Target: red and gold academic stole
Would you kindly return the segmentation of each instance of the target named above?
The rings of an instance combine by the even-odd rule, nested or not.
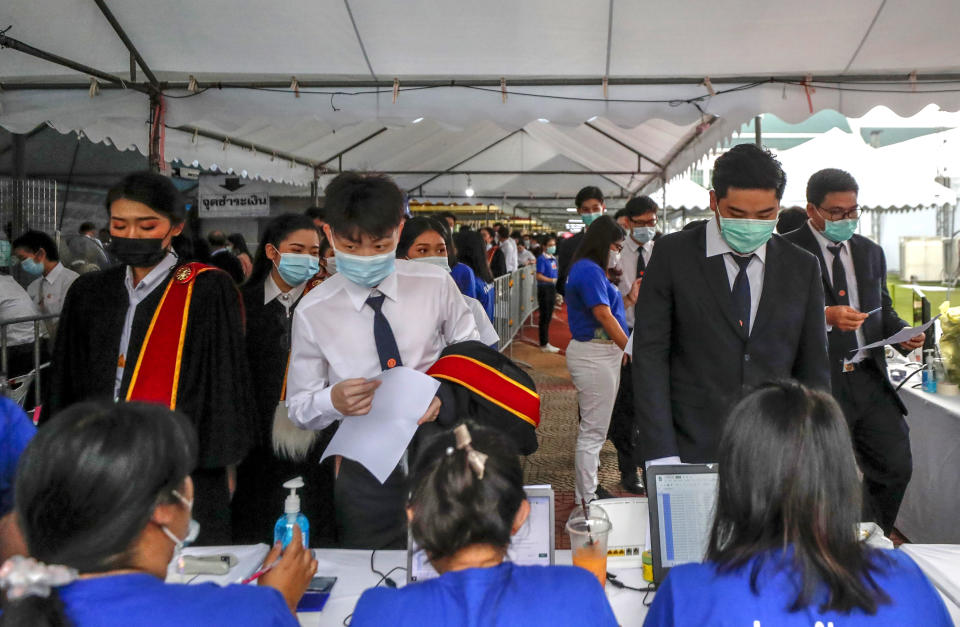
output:
[[[446,380],[459,384],[537,428],[540,421],[540,398],[538,394],[510,378],[494,368],[475,359],[460,355],[449,355],[439,359],[426,373],[432,377]]]
[[[167,286],[152,319],[139,354],[126,397],[127,401],[140,401],[161,404],[175,410],[183,350],[195,278],[200,274],[218,268],[199,263],[189,263],[177,269]]]

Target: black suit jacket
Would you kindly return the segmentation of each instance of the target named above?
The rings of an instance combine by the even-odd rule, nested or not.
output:
[[[714,228],[713,223],[660,237],[646,269],[636,309],[632,369],[641,461],[679,455],[684,462],[715,462],[722,428],[729,410],[746,389],[769,380],[791,378],[815,388],[830,390],[830,381],[820,272],[815,258],[776,235],[767,243],[763,290],[750,336],[737,322],[723,255],[706,258],[705,228]]]
[[[244,282],[245,278],[242,265],[235,255],[226,250],[211,255],[209,263],[227,272],[233,280],[236,285],[240,285]]]
[[[571,237],[560,241],[557,254],[558,266],[558,279],[556,285],[557,292],[562,295],[565,295],[565,285],[568,273],[571,266],[573,257],[576,251],[584,237],[585,233],[585,229]]]
[[[869,344],[889,337],[908,325],[895,311],[887,289],[885,256],[881,247],[863,236],[853,235],[850,241],[850,249],[855,272],[860,311],[868,312],[882,306],[881,312],[869,317],[861,327],[865,342]],[[787,240],[815,255],[819,261],[826,306],[834,306],[839,304],[838,298],[829,279],[830,275],[818,241],[811,230],[812,226],[808,224],[784,236]],[[843,359],[853,356],[843,354],[840,344],[841,331],[835,329],[828,332],[831,376],[835,378],[842,376]],[[907,410],[890,382],[886,372],[886,358],[882,346],[868,351],[868,356],[875,364],[894,400],[905,415]]]

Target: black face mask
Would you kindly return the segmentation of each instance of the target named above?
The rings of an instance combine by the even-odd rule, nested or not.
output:
[[[142,268],[149,268],[155,266],[161,262],[167,254],[167,250],[162,247],[163,238],[131,238],[113,237],[109,246],[110,251],[120,263],[133,267]]]

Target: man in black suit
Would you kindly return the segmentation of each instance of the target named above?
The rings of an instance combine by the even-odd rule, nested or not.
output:
[[[587,227],[598,217],[604,214],[605,209],[603,192],[596,186],[588,186],[581,189],[577,194],[575,200],[578,215],[584,222],[583,230],[569,238],[559,241],[557,254],[558,268],[558,280],[556,286],[557,293],[564,295],[566,279],[571,265],[574,254],[579,246]]]
[[[806,189],[808,222],[785,238],[815,255],[819,261],[826,306],[825,317],[828,331],[830,367],[833,393],[846,415],[860,468],[864,476],[864,515],[866,520],[875,519],[887,534],[891,531],[912,472],[912,461],[907,427],[904,418],[907,411],[888,378],[884,350],[880,347],[864,351],[860,347],[889,337],[908,325],[895,313],[886,285],[886,266],[882,247],[855,233],[860,213],[858,205],[858,185],[851,175],[841,170],[825,169],[813,174]],[[899,346],[904,353],[921,347],[926,337],[922,334]]]
[[[619,265],[616,270],[617,287],[623,297],[627,323],[630,331],[634,328],[634,311],[645,270],[660,234],[657,230],[657,215],[659,208],[655,201],[648,196],[637,196],[628,201],[624,209],[620,210],[618,222],[628,235],[624,242]],[[621,484],[627,491],[641,494],[644,488],[636,457],[637,436],[634,415],[633,384],[630,361],[626,359],[621,369],[620,383],[609,429],[608,437],[617,449],[619,470],[621,474]]]
[[[220,231],[212,231],[207,235],[207,240],[211,248],[210,264],[215,266],[227,272],[231,277],[236,285],[242,284],[245,279],[243,268],[239,260],[232,254],[228,248],[229,242],[224,234]]]
[[[710,198],[714,218],[699,227],[660,237],[644,275],[635,312],[633,371],[636,418],[638,422],[640,458],[647,463],[716,462],[720,434],[729,410],[745,389],[771,379],[792,378],[814,388],[829,389],[830,381],[819,266],[813,256],[773,234],[786,177],[778,162],[767,152],[751,144],[742,144],[722,155],[715,163]]]

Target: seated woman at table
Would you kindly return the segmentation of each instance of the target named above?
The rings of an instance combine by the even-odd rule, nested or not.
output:
[[[674,566],[659,589],[644,626],[728,624],[793,626],[832,625],[902,625],[947,626],[952,624],[943,602],[917,565],[903,552],[870,548],[857,537],[857,524],[861,510],[861,488],[847,424],[837,403],[828,395],[791,382],[765,384],[741,401],[732,411],[724,429],[719,450],[719,496],[705,563]]]
[[[304,550],[298,537],[289,545],[276,567],[259,579],[261,586],[232,586],[164,584],[169,562],[199,529],[191,517],[194,489],[189,475],[197,461],[197,437],[188,418],[158,405],[83,403],[67,409],[38,431],[22,456],[17,475],[15,509],[31,559],[15,556],[0,566],[0,587],[6,594],[0,626],[122,625],[180,626],[187,625],[298,625],[293,611],[318,566],[310,551]],[[264,562],[271,563],[281,555],[276,546]]]
[[[351,627],[374,625],[572,625],[611,626],[618,625],[598,580],[588,571],[568,566],[520,566],[504,560],[512,536],[522,527],[531,509],[523,489],[523,478],[518,456],[511,443],[492,431],[460,424],[454,432],[442,433],[425,445],[413,468],[407,512],[412,536],[441,577],[398,589],[376,588],[365,591],[357,604]]]

